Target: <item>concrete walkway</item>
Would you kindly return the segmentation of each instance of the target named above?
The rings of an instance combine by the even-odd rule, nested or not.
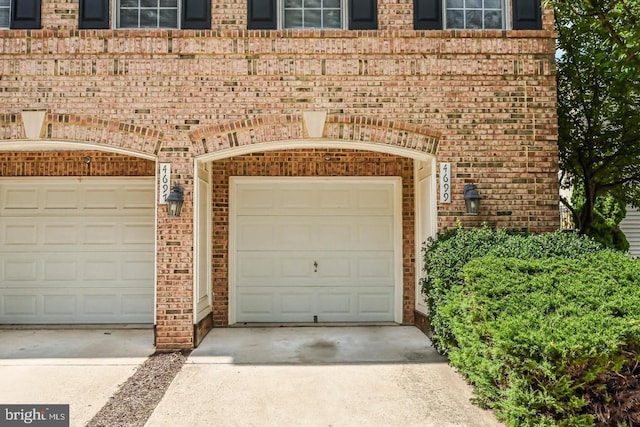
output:
[[[78,329],[0,330],[0,404],[70,404],[70,427],[83,427],[102,407],[114,393],[155,350],[153,346],[153,329]]]
[[[362,426],[481,427],[500,426],[491,412],[482,410],[470,403],[471,389],[432,348],[428,339],[415,327],[386,326],[373,327],[241,328],[214,329],[193,353],[170,387],[148,422],[147,427],[172,426]]]

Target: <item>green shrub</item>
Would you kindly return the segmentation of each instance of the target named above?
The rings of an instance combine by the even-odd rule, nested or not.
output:
[[[640,425],[640,412],[636,401],[630,400],[635,411],[619,410],[617,419],[605,413],[617,413],[612,406],[620,396],[634,392],[637,400],[638,390],[616,390],[615,387],[636,387],[637,381],[622,381],[613,388],[606,385],[611,377],[620,377],[631,366],[638,366],[640,343],[640,263],[614,251],[604,251],[579,259],[555,258],[528,260],[490,256],[470,260],[461,272],[462,281],[454,284],[445,303],[439,308],[442,322],[449,326],[455,345],[448,348],[450,361],[475,387],[479,403],[494,409],[497,416],[511,426],[571,426],[616,425]]]
[[[511,234],[505,230],[493,231],[486,227],[466,230],[459,227],[440,236],[436,239],[429,241],[424,249],[424,268],[428,275],[422,282],[422,289],[427,298],[434,345],[441,353],[446,354],[449,347],[456,345],[447,322],[440,317],[440,307],[448,301],[450,287],[461,283],[460,272],[469,260],[491,254],[498,256],[508,256],[523,259],[532,259],[552,257],[577,258],[603,249],[600,245],[586,237],[573,233],[560,232],[532,235]]]

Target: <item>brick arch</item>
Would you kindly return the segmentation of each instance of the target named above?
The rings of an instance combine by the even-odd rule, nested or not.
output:
[[[47,113],[44,120],[42,134],[38,142],[53,141],[61,141],[72,144],[78,143],[80,150],[83,143],[130,152],[135,152],[154,157],[158,155],[163,139],[163,132],[149,128],[125,123],[115,120],[108,120],[71,114],[63,114]],[[26,135],[19,113],[0,115],[0,140],[24,140]]]
[[[343,141],[362,143],[362,149],[366,150],[368,144],[385,145],[433,155],[437,152],[440,134],[426,126],[360,116],[340,115],[327,115],[321,138],[310,138],[306,131],[301,113],[300,115],[274,115],[251,119],[241,120],[224,124],[199,128],[189,133],[196,156],[213,153],[218,151],[272,142],[295,140],[320,140]]]

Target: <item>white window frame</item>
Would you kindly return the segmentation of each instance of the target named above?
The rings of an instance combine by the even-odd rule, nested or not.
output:
[[[447,0],[442,0],[442,21],[444,29],[453,30],[485,31],[503,31],[511,28],[510,16],[509,9],[510,11],[511,1],[509,0],[501,0],[502,6],[502,28],[498,29],[470,28],[449,28],[447,25]],[[484,8],[480,9],[474,8],[469,9],[484,10]],[[463,6],[463,15],[466,10]],[[483,23],[484,26],[484,20]]]
[[[348,0],[340,0],[341,18],[342,24],[340,28],[314,28],[310,27],[306,28],[302,28],[301,30],[315,30],[332,31],[343,30],[348,29],[348,16],[347,12],[348,4]],[[279,29],[300,29],[298,28],[287,28],[284,26],[285,0],[278,0],[277,9],[278,7],[277,20],[277,24]]]
[[[119,25],[120,15],[119,13],[120,9],[120,4],[121,0],[117,0],[113,2],[113,7],[112,16],[114,17],[113,22],[113,29],[140,30],[156,30],[167,29],[169,30],[180,29],[181,21],[181,16],[182,0],[177,0],[177,12],[176,27],[122,27]],[[158,4],[162,0],[157,0]]]
[[[7,26],[0,26],[0,29],[10,29],[11,23],[11,5],[12,1],[10,0],[9,0],[8,4],[5,8],[5,6],[0,6],[0,10],[6,10],[7,12]]]

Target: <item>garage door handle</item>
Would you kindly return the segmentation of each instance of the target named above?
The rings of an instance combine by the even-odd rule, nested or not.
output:
[[[314,272],[317,272],[318,270],[318,265],[317,261],[314,261]]]

